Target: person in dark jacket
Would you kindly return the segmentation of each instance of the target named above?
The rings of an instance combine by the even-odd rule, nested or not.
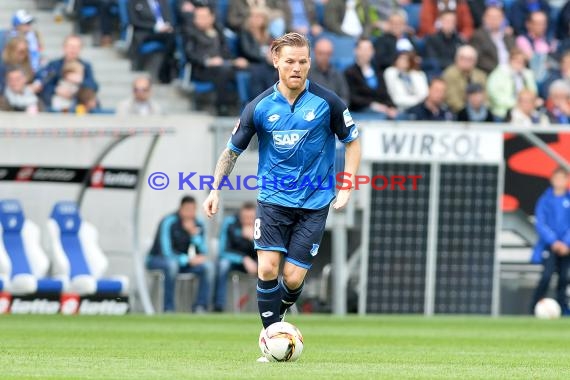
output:
[[[570,268],[570,206],[569,173],[566,169],[560,167],[555,169],[551,177],[551,187],[547,189],[539,199],[535,208],[536,228],[539,239],[533,250],[532,263],[541,263],[544,267],[543,273],[535,291],[530,310],[533,310],[537,302],[546,296],[552,275],[557,271],[558,275],[557,298],[563,313],[568,314],[568,306],[566,292],[568,281],[568,272]]]
[[[383,79],[383,75],[375,70],[372,65],[372,59],[374,55],[374,50],[371,40],[364,38],[360,38],[357,43],[355,50],[356,63],[345,70],[345,76],[349,86],[350,96],[350,109],[356,112],[366,113],[380,119],[385,118],[394,119],[398,117],[398,112],[388,92]]]
[[[323,86],[337,94],[345,103],[349,104],[349,89],[344,74],[331,66],[331,58],[334,51],[334,47],[331,41],[326,38],[319,38],[314,46],[314,58],[309,73],[308,79]]]
[[[413,107],[409,108],[406,112],[408,119],[419,121],[453,121],[453,115],[445,103],[446,85],[445,81],[443,79],[436,77],[431,80],[428,96],[425,101]]]
[[[408,26],[406,22],[406,14],[402,11],[392,13],[388,20],[388,31],[375,40],[374,44],[375,52],[374,62],[380,70],[384,70],[393,64],[397,56],[399,51],[417,51],[415,38],[407,33]]]
[[[204,312],[208,309],[211,285],[213,280],[213,264],[208,260],[205,227],[203,223],[196,215],[196,200],[190,196],[183,196],[178,211],[168,215],[162,219],[157,230],[154,242],[147,258],[146,266],[148,270],[161,270],[164,274],[164,311],[170,312],[175,310],[174,294],[176,277],[177,273],[195,273],[199,278],[199,287],[196,301],[193,306],[193,312]]]
[[[456,27],[456,14],[448,11],[441,14],[439,18],[440,28],[438,32],[426,38],[426,51],[425,55],[426,61],[429,60],[431,65],[434,66],[428,69],[424,68],[425,71],[436,73],[440,73],[453,63],[455,58],[457,48],[465,43],[464,41],[457,32]]]
[[[493,122],[496,120],[486,104],[485,90],[483,86],[477,83],[474,83],[467,86],[466,91],[467,96],[466,101],[466,105],[457,115],[457,121],[466,122]]]
[[[508,16],[515,35],[521,35],[527,33],[526,22],[528,19],[530,14],[534,12],[541,11],[550,16],[551,9],[547,0],[517,0],[511,5]]]
[[[256,217],[256,205],[251,202],[246,202],[242,206],[238,214],[226,218],[222,226],[220,237],[220,250],[218,259],[216,289],[214,304],[214,310],[220,312],[224,310],[226,303],[227,285],[227,281],[230,271],[240,271],[253,276],[257,276],[257,256],[253,241],[254,222]]]

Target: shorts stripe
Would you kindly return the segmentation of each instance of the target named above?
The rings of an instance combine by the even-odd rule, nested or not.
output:
[[[283,247],[273,246],[264,247],[266,246],[260,246],[254,243],[254,249],[257,250],[277,251],[284,253],[287,253],[287,249]]]
[[[310,269],[312,265],[310,264],[306,264],[294,259],[290,257],[287,257],[286,260],[287,261],[299,267],[306,269]]]

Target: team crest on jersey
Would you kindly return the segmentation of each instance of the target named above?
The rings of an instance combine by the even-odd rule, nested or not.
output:
[[[316,256],[318,252],[319,246],[319,244],[313,244],[311,250],[310,249],[310,253],[312,256]]]
[[[267,120],[270,122],[275,122],[280,119],[280,115],[276,114],[271,114],[273,115],[269,116]]]
[[[309,110],[304,110],[303,118],[304,120],[309,122],[315,119],[316,117],[315,113],[313,109],[307,109]]]
[[[308,130],[290,130],[286,131],[272,131],[274,145],[279,149],[283,150],[288,149],[295,147],[303,137],[307,134]]]

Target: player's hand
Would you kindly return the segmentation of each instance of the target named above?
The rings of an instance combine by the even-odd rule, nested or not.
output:
[[[189,265],[192,266],[197,266],[203,264],[207,261],[208,257],[204,255],[198,254],[189,259]]]
[[[243,265],[245,268],[248,274],[253,275],[257,274],[257,263],[251,257],[247,256],[246,255],[243,259]]]
[[[352,189],[345,189],[339,191],[335,202],[332,207],[336,210],[339,210],[345,207],[348,202],[349,201]]]
[[[216,190],[212,190],[214,191],[211,191],[206,200],[204,201],[203,206],[204,211],[208,217],[209,219],[213,216],[218,212],[219,200],[218,192]]]

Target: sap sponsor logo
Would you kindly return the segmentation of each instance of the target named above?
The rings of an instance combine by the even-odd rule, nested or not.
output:
[[[118,302],[114,299],[98,301],[92,301],[88,299],[82,299],[79,309],[79,314],[88,315],[124,315],[128,312],[129,306],[127,302]]]
[[[355,124],[354,123],[353,119],[348,109],[346,109],[343,113],[343,117],[345,125],[348,128]]]
[[[303,137],[307,134],[308,130],[291,130],[289,131],[276,131],[272,132],[273,134],[273,139],[274,143],[277,148],[285,149],[289,149],[295,147]]]
[[[24,300],[19,298],[14,298],[10,310],[12,314],[57,314],[60,308],[60,302],[58,301],[43,299]]]
[[[269,116],[267,120],[272,123],[278,121],[280,119],[280,115],[276,114],[271,114],[273,115]]]
[[[10,294],[6,293],[0,292],[0,314],[5,314],[9,312],[10,308],[11,301],[11,297]]]
[[[311,249],[310,252],[310,253],[313,257],[317,255],[318,253],[319,248],[319,244],[313,244]]]
[[[308,109],[310,110],[304,110],[303,117],[304,120],[308,122],[309,122],[315,119],[316,117],[315,113],[313,109]]]

